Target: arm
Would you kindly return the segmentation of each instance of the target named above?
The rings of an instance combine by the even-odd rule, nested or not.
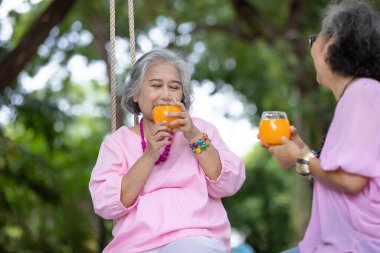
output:
[[[336,170],[328,171],[323,170],[321,166],[319,158],[313,158],[310,160],[309,167],[310,171],[314,178],[328,185],[332,188],[338,191],[344,192],[350,194],[355,194],[361,191],[365,187],[368,182],[368,178],[363,176],[346,172],[340,168]],[[294,167],[297,159],[302,152],[309,149],[297,133],[295,128],[291,127],[292,135],[291,141],[283,137],[283,145],[277,146],[269,147],[269,151],[274,157],[281,167],[286,168],[290,167]]]
[[[125,174],[128,169],[128,164],[127,157],[124,157],[121,151],[121,148],[116,141],[113,140],[114,136],[111,135],[102,143],[95,166],[92,171],[89,186],[95,213],[104,218],[105,219],[116,219],[127,214],[130,211],[120,202],[121,183],[123,174]]]
[[[155,163],[159,156],[160,148],[171,143],[167,140],[171,135],[168,128],[162,124],[159,125],[154,127],[153,130],[152,135],[146,137],[148,142],[147,147],[145,151],[142,156],[138,159],[128,172],[123,177],[121,184],[121,194],[120,199],[124,206],[128,208],[132,206],[135,202],[141,190],[145,184],[151,173]]]
[[[197,142],[199,138],[202,138],[202,132],[207,134],[211,142],[207,149],[198,154],[194,152],[194,155],[197,159],[200,167],[203,171],[206,177],[209,195],[215,198],[220,198],[233,195],[239,190],[245,180],[245,168],[243,160],[232,152],[230,150],[221,138],[217,129],[212,125],[203,121],[199,123],[198,127],[194,127],[199,132],[193,139],[189,140],[189,144]]]
[[[143,154],[136,162],[127,173],[123,176],[121,184],[121,189],[120,200],[123,205],[127,208],[131,207],[136,201],[141,190],[145,184],[154,166],[155,159],[154,161],[149,157]]]
[[[130,141],[124,139],[117,131],[102,143],[96,164],[92,172],[89,187],[95,211],[97,214],[106,219],[116,219],[125,215],[138,203],[138,196],[140,192],[151,172],[158,155],[160,146],[169,144],[167,140],[162,140],[166,136],[170,136],[166,126],[158,126],[155,134],[151,137],[147,137],[148,142],[146,152],[130,167],[127,160],[125,148],[120,144]]]
[[[233,195],[239,190],[245,179],[245,167],[243,161],[228,148],[221,138],[216,128],[210,124],[205,122],[200,122],[199,126],[195,126],[192,119],[183,104],[177,103],[182,108],[182,112],[175,112],[168,115],[170,117],[179,117],[182,119],[173,120],[168,126],[180,125],[172,131],[177,132],[182,130],[184,137],[188,140],[189,145],[198,141],[202,136],[204,131],[207,134],[211,141],[210,145],[206,150],[199,154],[195,154],[200,166],[204,172],[207,181],[209,194],[213,197],[220,198]]]
[[[309,166],[310,170],[313,176],[322,182],[328,185],[332,188],[338,191],[350,194],[357,194],[366,186],[368,182],[368,178],[360,175],[348,173],[343,170],[339,168],[338,170],[332,171],[325,171],[321,169],[320,160],[316,158],[311,158]]]
[[[204,127],[202,125],[202,129],[207,135],[211,142],[208,148],[200,153],[194,153],[194,155],[197,159],[206,177],[209,195],[215,198],[220,198],[234,195],[240,188],[245,180],[245,166],[243,161],[237,155],[230,151],[226,144],[222,140],[216,128],[211,125]],[[189,145],[195,143],[202,138],[203,134],[197,127],[193,127],[198,133],[195,137],[189,140]]]
[[[222,166],[220,157],[218,151],[211,142],[210,143],[206,150],[205,150],[200,153],[194,153],[206,176],[211,180],[217,180],[218,178],[221,174],[222,170]],[[193,131],[197,132],[193,138],[189,140],[189,145],[195,143],[197,143],[199,139],[203,139],[203,133],[199,131],[195,126]]]
[[[175,132],[182,131],[185,137],[189,143],[189,145],[198,142],[198,140],[202,138],[203,134],[193,123],[192,119],[187,111],[185,107],[182,103],[176,102],[176,106],[177,105],[181,107],[182,112],[172,113],[167,116],[174,117],[178,116],[183,119],[176,120],[170,123],[168,127],[178,125],[180,126],[172,130]],[[216,180],[220,175],[222,170],[222,166],[218,151],[214,146],[212,142],[204,153],[206,151],[207,155],[201,153],[199,154],[194,154],[197,158],[200,164],[206,175],[209,179]]]

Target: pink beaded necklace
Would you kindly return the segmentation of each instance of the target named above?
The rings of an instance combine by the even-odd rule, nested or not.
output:
[[[155,163],[156,165],[160,163],[160,162],[164,162],[166,161],[168,156],[170,152],[171,144],[167,145],[166,144],[164,151],[159,157]],[[143,124],[143,119],[142,117],[139,124],[140,128],[141,144],[143,152],[145,152],[146,148],[146,144],[144,135]],[[171,137],[167,140],[171,141],[174,139]]]

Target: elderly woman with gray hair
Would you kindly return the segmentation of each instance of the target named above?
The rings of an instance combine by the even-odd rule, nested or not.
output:
[[[302,140],[293,126],[290,141],[283,137],[283,145],[268,148],[270,152],[282,167],[294,167],[299,174],[314,178],[313,199],[311,217],[304,237],[297,247],[285,252],[318,253],[369,253],[380,252],[380,93],[380,15],[368,4],[362,1],[341,1],[327,7],[320,34],[310,37],[311,54],[315,65],[317,83],[331,90],[337,102],[334,115],[320,153],[313,153]]]
[[[113,239],[104,250],[104,252],[195,253],[219,253],[230,252],[230,240],[231,228],[221,198],[233,195],[238,191],[245,179],[244,162],[228,148],[213,125],[199,118],[191,117],[188,112],[192,99],[190,72],[187,63],[173,52],[165,49],[158,49],[143,55],[132,68],[129,81],[125,88],[122,100],[123,107],[132,113],[142,114],[140,124],[132,127],[122,127],[104,140],[101,146],[97,162],[92,173],[89,186],[96,213],[105,219],[114,219]],[[181,109],[176,112],[170,112],[167,117],[175,119],[168,124],[169,120],[155,124],[153,117],[154,105],[174,99],[170,102]]]

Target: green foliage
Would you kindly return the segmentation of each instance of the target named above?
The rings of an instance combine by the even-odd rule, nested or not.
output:
[[[292,207],[292,196],[290,191],[292,182],[291,174],[281,170],[278,166],[269,156],[268,152],[264,149],[260,147],[256,147],[245,159],[246,165],[246,173],[247,179],[241,190],[233,197],[224,199],[224,203],[228,212],[231,221],[234,227],[244,232],[247,236],[247,242],[254,247],[257,252],[279,252],[287,247],[294,230],[290,216]]]
[[[5,252],[74,252],[74,248],[79,252],[95,252],[97,247],[94,232],[95,223],[97,219],[93,213],[87,185],[90,173],[95,161],[101,139],[107,131],[106,118],[102,117],[91,117],[83,115],[79,118],[63,113],[57,106],[57,100],[65,94],[51,92],[51,90],[42,94],[33,93],[25,96],[22,104],[17,107],[16,121],[11,122],[4,130],[1,138],[0,161],[0,175],[1,189],[0,200],[2,208],[0,212],[0,251]],[[8,97],[16,95],[8,91]],[[82,131],[84,125],[86,130]]]

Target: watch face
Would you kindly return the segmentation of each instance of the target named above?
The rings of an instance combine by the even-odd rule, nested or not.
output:
[[[309,167],[309,162],[310,158],[315,157],[315,156],[312,152],[308,151],[303,153],[297,159],[295,168],[296,170],[300,175],[307,176],[311,175],[311,173]]]
[[[308,165],[302,164],[304,165],[302,165],[298,163],[296,165],[296,170],[300,175],[307,176],[311,174],[309,169]]]

